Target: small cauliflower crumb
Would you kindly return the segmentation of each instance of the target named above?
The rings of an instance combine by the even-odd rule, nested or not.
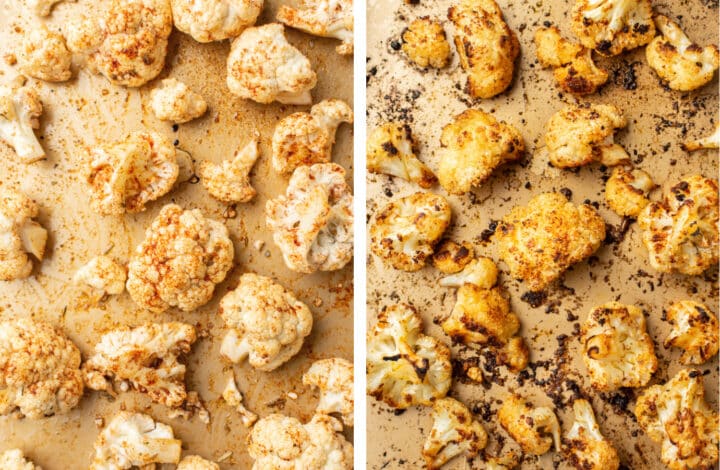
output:
[[[20,69],[25,75],[49,82],[63,82],[69,80],[72,74],[71,67],[72,56],[66,45],[64,37],[59,33],[49,30],[44,24],[38,27],[30,29],[23,37],[17,55]]]
[[[613,56],[647,44],[654,38],[656,33],[652,9],[651,0],[577,0],[571,12],[571,26],[574,33],[585,47],[595,50],[602,55]]]
[[[585,399],[576,399],[573,404],[573,408],[575,416],[575,421],[564,439],[564,451],[573,466],[580,470],[615,470],[619,468],[620,462],[617,452],[610,441],[603,436],[598,425],[591,404]]]
[[[498,419],[501,425],[520,446],[525,452],[537,455],[542,455],[549,451],[554,442],[556,452],[560,450],[561,441],[560,436],[560,426],[556,416],[552,409],[547,407],[540,407],[534,408],[519,395],[511,395],[504,399],[501,407],[498,412]]]
[[[210,195],[221,202],[232,203],[241,203],[248,202],[254,198],[257,192],[252,186],[250,182],[249,174],[260,155],[259,148],[259,136],[256,134],[251,141],[238,151],[231,160],[223,160],[219,165],[206,160],[201,162],[199,168],[199,175],[202,183]]]
[[[367,171],[375,173],[381,173],[405,179],[414,182],[423,188],[427,189],[433,186],[437,179],[430,169],[418,159],[415,153],[416,144],[409,125],[401,123],[390,122],[382,125],[372,131],[368,137],[366,146],[367,164]]]
[[[243,397],[237,387],[234,376],[231,376],[222,394],[223,398],[228,405],[236,408],[236,410],[240,416],[243,424],[246,428],[251,428],[253,424],[257,421],[258,417],[256,414],[246,408],[243,403]]]
[[[47,156],[34,131],[39,128],[39,120],[43,112],[43,106],[37,93],[34,89],[24,86],[15,89],[8,86],[0,85],[0,139],[13,148],[21,162],[29,164],[43,159]]]
[[[354,45],[353,34],[353,0],[300,0],[298,9],[285,5],[281,5],[277,14],[277,20],[286,25],[317,36],[334,38],[343,41],[336,48],[337,53],[344,55],[353,54]]]
[[[220,470],[220,466],[216,463],[205,459],[197,455],[192,455],[184,457],[175,470]]]
[[[464,404],[452,398],[440,398],[434,402],[432,411],[433,425],[430,432],[423,446],[422,453],[427,469],[432,470],[439,469],[446,463],[455,457],[461,454],[468,459],[475,457],[487,444],[488,436],[481,424],[473,418],[473,416]]]
[[[173,78],[169,78],[161,81],[159,86],[153,89],[150,94],[151,106],[154,115],[161,120],[182,124],[202,116],[207,111],[207,104],[201,95],[189,89],[186,84]]]
[[[315,412],[325,414],[338,413],[346,426],[352,427],[354,423],[353,418],[354,407],[353,386],[354,369],[352,363],[342,358],[331,358],[315,361],[302,377],[304,385],[317,388],[321,394]]]
[[[35,465],[24,457],[23,452],[19,449],[11,449],[4,452],[0,453],[0,467],[4,470],[42,470],[42,468]]]
[[[714,132],[708,136],[696,139],[691,139],[686,141],[681,144],[682,148],[687,151],[694,151],[704,149],[716,149],[720,148],[720,123],[717,123]]]
[[[72,280],[77,284],[86,285],[98,291],[102,297],[107,294],[112,295],[120,295],[125,289],[125,284],[127,277],[126,268],[122,265],[116,262],[112,257],[101,255],[93,258],[78,270]]]
[[[0,281],[7,281],[26,278],[31,274],[33,267],[33,262],[30,255],[39,261],[43,259],[48,235],[47,230],[34,220],[39,214],[39,208],[36,202],[21,192],[4,186],[0,191]]]
[[[170,0],[173,16],[174,24],[177,29],[192,36],[197,41],[203,43],[237,37],[244,30],[255,23],[262,10],[264,0]]]
[[[458,243],[449,239],[443,241],[436,247],[432,257],[432,265],[441,272],[447,274],[454,274],[462,271],[474,258],[474,250],[471,243],[467,242]]]
[[[633,168],[628,169],[618,166],[613,171],[605,186],[605,199],[609,207],[617,214],[622,217],[630,217],[637,218],[640,213],[650,202],[648,195],[656,186],[651,177],[648,173],[642,170]]]
[[[446,67],[449,62],[451,50],[446,34],[440,22],[433,20],[428,17],[423,17],[415,20],[408,26],[402,34],[402,50],[412,62],[422,68],[431,67],[438,69]]]
[[[716,315],[703,304],[689,300],[673,303],[666,312],[666,320],[672,325],[672,329],[664,342],[665,348],[676,347],[683,349],[679,362],[684,365],[700,365],[706,362],[718,353],[719,343],[718,338],[719,324]]]

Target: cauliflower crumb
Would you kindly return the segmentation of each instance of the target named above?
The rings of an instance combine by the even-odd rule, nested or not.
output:
[[[44,159],[47,155],[35,134],[34,130],[39,128],[39,120],[43,112],[43,106],[36,91],[31,88],[24,86],[14,89],[8,86],[0,85],[0,139],[13,148],[22,162],[28,164]]]
[[[449,64],[451,49],[444,30],[440,22],[433,20],[428,17],[423,17],[413,21],[402,33],[402,50],[412,62],[422,68],[431,67],[438,69],[446,67]]]
[[[219,165],[206,160],[201,162],[199,168],[199,175],[202,183],[211,196],[220,201],[228,203],[237,202],[241,203],[248,202],[254,198],[257,192],[252,186],[250,182],[249,174],[260,155],[259,148],[259,135],[256,134],[251,141],[236,153],[232,160],[223,160]]]
[[[44,24],[39,27],[30,29],[23,37],[17,56],[20,66],[20,70],[26,75],[42,80],[52,82],[63,82],[69,80],[72,74],[71,67],[72,56],[65,43],[65,39],[61,34],[49,30]]]
[[[473,416],[464,404],[452,398],[440,398],[434,402],[432,414],[433,426],[423,446],[422,453],[427,469],[439,469],[447,462],[457,456],[462,454],[469,459],[477,455],[487,444],[487,433],[480,423],[473,419]]]
[[[197,455],[191,455],[185,457],[179,464],[176,470],[220,470],[220,466],[216,463],[205,459]]]
[[[4,452],[0,453],[0,467],[4,470],[42,470],[42,468],[35,465],[24,457],[23,452],[19,449],[11,449]]]
[[[702,138],[688,140],[681,144],[682,148],[687,151],[694,151],[704,149],[716,149],[720,148],[720,123],[715,125],[715,130],[712,134]]]
[[[56,4],[64,0],[28,0],[28,5],[37,15],[42,17],[49,16],[55,4]]]
[[[390,122],[384,124],[372,131],[368,137],[366,146],[367,162],[367,171],[375,173],[382,173],[401,178],[411,181],[426,189],[432,187],[437,179],[430,169],[418,159],[415,153],[416,143],[412,136],[410,127],[406,124]]]
[[[577,0],[572,10],[571,26],[573,31],[583,45],[588,48],[594,49],[602,55],[613,56],[647,44],[655,37],[656,31],[652,17],[653,13],[650,0]]]
[[[565,446],[564,451],[573,466],[578,469],[589,470],[618,470],[620,463],[617,452],[610,442],[602,434],[598,425],[592,408],[589,402],[583,399],[576,399],[573,404],[573,408],[575,416],[575,421],[564,439]]]
[[[547,407],[540,407],[534,408],[521,397],[517,395],[509,395],[503,402],[502,406],[498,412],[498,418],[501,425],[522,448],[524,452],[536,455],[542,455],[549,451],[554,442],[556,451],[560,452],[560,425],[552,409]]]
[[[29,255],[40,261],[43,259],[48,235],[46,229],[33,219],[39,215],[39,208],[35,201],[18,191],[5,186],[0,192],[0,281],[5,281],[26,278],[32,273],[33,263]]]
[[[258,420],[258,416],[253,412],[246,408],[243,403],[243,397],[237,387],[234,376],[231,376],[222,394],[223,399],[225,400],[227,404],[236,408],[236,410],[240,416],[243,424],[246,428],[251,428],[254,423]]]
[[[170,0],[175,28],[190,35],[197,41],[203,43],[237,37],[245,29],[255,23],[262,10],[264,0]]]
[[[189,89],[184,83],[173,78],[169,78],[161,81],[159,86],[153,89],[150,94],[151,108],[154,114],[158,119],[182,124],[202,116],[207,111],[207,104],[201,95]]]
[[[101,296],[108,295],[120,295],[125,289],[125,284],[127,277],[126,270],[124,266],[116,262],[112,257],[101,255],[93,258],[86,264],[77,271],[73,279],[76,284],[81,284],[86,285],[100,292]]]
[[[304,385],[317,388],[320,393],[320,398],[316,409],[316,413],[330,414],[339,413],[344,424],[350,427],[354,425],[353,419],[354,403],[353,393],[354,375],[353,363],[341,358],[330,358],[315,361],[302,377]]]
[[[705,363],[719,352],[718,333],[719,327],[718,320],[714,313],[704,305],[690,300],[675,302],[668,309],[666,313],[666,319],[673,327],[664,343],[665,348],[678,347],[684,350],[680,358],[680,363],[686,365],[699,365]]]
[[[286,5],[281,5],[277,15],[277,20],[288,26],[299,29],[313,35],[338,39],[343,42],[335,48],[338,53],[344,55],[353,54],[354,45],[353,36],[353,0],[300,0],[300,9],[296,9]]]
[[[613,171],[605,186],[605,198],[608,205],[615,213],[622,217],[630,217],[637,218],[640,213],[650,202],[648,195],[656,186],[651,177],[648,173],[642,170],[633,168],[628,169],[618,166]]]
[[[433,266],[441,272],[447,274],[454,274],[462,271],[474,258],[474,250],[472,244],[468,242],[463,242],[459,244],[454,241],[448,239],[441,242],[436,248],[432,258]]]

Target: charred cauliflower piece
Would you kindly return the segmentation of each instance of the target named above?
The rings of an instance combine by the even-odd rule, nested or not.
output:
[[[347,426],[352,427],[354,423],[353,418],[354,403],[353,392],[353,383],[354,369],[352,363],[342,358],[332,358],[315,361],[303,376],[303,385],[315,387],[320,391],[320,399],[316,409],[316,413],[330,414],[337,413],[341,415],[343,423]]]
[[[19,449],[13,449],[0,453],[0,468],[7,470],[42,470],[42,468],[35,465],[24,457],[23,452]]]
[[[402,49],[410,61],[422,68],[432,67],[438,69],[446,67],[449,63],[451,50],[446,34],[440,22],[432,20],[428,17],[423,17],[413,21],[409,26],[402,34]]]
[[[119,295],[125,290],[125,286],[127,275],[125,267],[118,263],[113,258],[104,255],[100,255],[93,258],[86,264],[77,271],[73,279],[76,284],[86,285],[98,291],[102,297],[107,294],[112,295]]]
[[[574,33],[585,47],[595,50],[601,54],[611,56],[648,44],[655,37],[656,31],[652,16],[651,0],[577,0],[572,11],[571,27]]]
[[[29,164],[44,159],[46,154],[34,132],[34,130],[39,128],[39,119],[43,112],[43,107],[36,91],[25,86],[16,89],[6,86],[0,85],[0,139],[13,148],[22,162]]]
[[[251,141],[236,153],[232,160],[223,160],[219,165],[208,161],[201,161],[199,168],[199,175],[202,183],[211,196],[220,201],[228,203],[238,202],[243,203],[252,200],[257,193],[250,183],[249,174],[260,155],[259,148],[259,136],[255,135]]]
[[[204,459],[201,457],[196,455],[192,455],[184,458],[178,465],[176,470],[221,470],[218,464],[214,462]]]
[[[607,180],[605,188],[605,198],[608,205],[615,213],[622,217],[630,217],[637,218],[640,213],[650,202],[648,195],[656,186],[651,177],[648,173],[642,170],[633,168],[629,170],[619,166],[614,168],[610,178]]]
[[[463,242],[459,244],[451,240],[443,240],[436,248],[432,258],[433,266],[441,272],[447,274],[454,274],[462,271],[467,265],[473,261],[474,255],[474,250],[472,246],[469,242]]]
[[[705,402],[702,370],[680,370],[675,377],[665,384],[652,386],[644,390],[637,399],[635,413],[640,426],[652,440],[662,444],[661,459],[671,470],[711,468],[717,467],[718,457],[719,425],[718,414]]]
[[[587,400],[577,399],[573,404],[575,419],[571,429],[566,435],[564,440],[565,446],[564,450],[571,463],[579,470],[618,470],[620,463],[617,452],[610,442],[603,436],[598,425],[591,405]]]
[[[717,180],[706,178],[700,175],[691,175],[682,178],[679,182],[666,190],[661,201],[649,203],[638,216],[638,224],[643,231],[642,238],[648,251],[652,267],[661,272],[678,272],[690,275],[699,275],[707,269],[718,264],[718,189]]]
[[[345,180],[345,170],[334,162],[297,167],[290,180],[285,195],[280,195],[266,204],[266,222],[273,234],[273,240],[280,249],[287,267],[296,272],[307,273],[318,271],[334,271],[342,268],[351,260],[353,253],[353,198],[350,187]]]
[[[680,358],[680,363],[686,365],[699,365],[706,362],[718,353],[719,344],[718,339],[719,326],[717,317],[705,305],[689,300],[673,303],[666,312],[666,318],[673,327],[670,333],[665,340],[664,344],[665,348],[678,347],[684,350]]]
[[[146,232],[146,238],[136,249],[128,268],[127,290],[138,305],[155,313],[160,313],[172,307],[189,312],[207,303],[211,298],[216,284],[222,282],[233,264],[234,247],[225,224],[204,217],[199,210],[185,210],[174,204],[164,206]]]
[[[236,408],[236,410],[240,416],[243,424],[246,428],[251,428],[254,423],[258,420],[258,416],[254,413],[246,408],[243,403],[243,397],[238,389],[233,375],[229,380],[222,394],[223,398],[227,404]]]
[[[716,124],[714,133],[705,137],[697,139],[687,141],[681,144],[682,148],[687,151],[694,151],[702,149],[716,149],[720,148],[720,123]]]
[[[158,119],[166,121],[171,121],[178,124],[185,123],[201,116],[207,111],[207,104],[201,95],[191,90],[183,83],[173,78],[169,78],[161,81],[159,86],[153,89],[150,94],[151,106],[153,113]]]
[[[263,7],[263,0],[170,0],[175,28],[190,35],[197,41],[203,43],[237,37],[246,28],[253,25],[256,21]]]
[[[39,209],[34,201],[21,192],[6,187],[0,191],[0,281],[7,281],[25,278],[31,275],[33,264],[29,254],[39,261],[43,259],[48,233],[34,218],[38,217]]]
[[[464,404],[452,398],[440,398],[434,402],[432,414],[433,420],[433,426],[423,446],[422,454],[428,469],[438,469],[455,457],[462,454],[468,458],[475,457],[487,444],[487,433],[480,423],[473,419],[473,416]]]
[[[410,127],[406,124],[390,122],[384,124],[372,131],[368,137],[366,149],[367,159],[367,171],[375,173],[381,173],[405,179],[413,182],[426,189],[431,188],[437,179],[430,169],[419,160],[415,154],[416,143],[412,136]]]
[[[353,37],[353,0],[300,0],[299,10],[286,5],[281,6],[277,14],[277,20],[288,26],[299,29],[313,35],[338,39],[343,42],[335,48],[339,54],[348,55],[353,53],[354,46]]]
[[[560,451],[560,425],[552,409],[545,407],[534,408],[521,397],[517,395],[510,395],[504,401],[498,412],[498,419],[501,425],[516,442],[520,445],[524,452],[536,455],[542,455],[549,451],[554,442],[556,451]]]
[[[22,73],[31,77],[50,82],[63,82],[69,80],[72,74],[71,67],[72,56],[66,45],[64,37],[60,34],[49,30],[45,25],[30,29],[23,37],[17,56]]]

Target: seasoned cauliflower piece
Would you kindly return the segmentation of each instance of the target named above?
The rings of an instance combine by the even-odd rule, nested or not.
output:
[[[440,285],[444,287],[461,287],[465,284],[472,284],[484,289],[490,289],[497,284],[498,270],[496,265],[490,258],[484,257],[480,257],[470,261],[461,271],[452,275],[441,278]]]
[[[678,272],[690,275],[699,275],[707,269],[718,264],[718,251],[719,247],[718,234],[718,185],[716,180],[697,175],[684,176],[677,184],[666,190],[661,201],[649,203],[638,216],[638,224],[643,231],[642,238],[649,253],[651,267],[661,272]]]
[[[714,133],[705,137],[697,139],[692,139],[685,142],[681,144],[682,148],[687,151],[694,151],[702,149],[716,149],[720,148],[720,123],[716,124]]]
[[[72,56],[65,43],[65,39],[61,34],[49,30],[44,24],[25,32],[17,56],[20,68],[23,74],[42,80],[50,82],[63,82],[69,80],[72,74],[71,67]]]
[[[339,413],[344,424],[349,427],[353,427],[353,412],[354,408],[353,387],[354,368],[352,363],[342,358],[329,358],[315,361],[303,376],[303,384],[309,386],[318,388],[320,392],[320,399],[316,409],[316,413],[330,414]]]
[[[19,449],[13,449],[0,453],[0,467],[4,470],[42,470],[42,468],[35,465],[24,457],[23,452]]]
[[[195,310],[210,300],[216,284],[221,283],[233,265],[234,247],[227,228],[223,223],[204,217],[200,210],[185,210],[174,204],[165,205],[146,232],[145,240],[137,247],[128,267],[128,279],[126,287],[132,298],[139,306],[160,314],[172,306],[187,312]]]
[[[662,444],[661,459],[671,470],[713,468],[717,466],[718,458],[719,425],[718,413],[705,402],[702,371],[682,369],[678,372],[674,378],[662,385],[654,385],[644,390],[637,399],[635,413],[640,426],[652,440]]]
[[[195,455],[186,456],[178,465],[176,470],[221,470],[218,464],[214,462],[204,459],[202,457]]]
[[[258,416],[253,412],[246,408],[243,403],[243,397],[238,389],[233,375],[229,380],[222,394],[223,399],[225,400],[227,404],[236,408],[236,410],[240,416],[243,424],[246,428],[251,428],[254,423],[258,420]]]
[[[573,404],[575,420],[570,430],[566,435],[564,440],[565,446],[564,450],[573,466],[580,470],[618,470],[620,463],[617,452],[610,441],[603,436],[598,425],[591,404],[585,399],[576,399]]]
[[[169,78],[161,81],[159,86],[153,89],[150,94],[151,106],[153,113],[159,120],[170,121],[180,124],[190,121],[203,115],[207,109],[207,104],[201,95],[189,89],[184,83],[173,78]]]
[[[35,134],[34,130],[39,128],[39,119],[43,112],[43,107],[36,91],[26,86],[15,89],[0,84],[0,139],[13,148],[22,162],[29,164],[44,159],[46,155],[44,150]]]
[[[345,170],[339,165],[332,163],[322,163],[297,168],[290,179],[285,195],[280,195],[266,204],[266,222],[273,234],[273,240],[280,249],[287,267],[296,272],[309,273],[317,271],[333,271],[343,268],[353,257],[353,198],[350,187],[345,180]]]
[[[309,60],[285,39],[283,24],[273,23],[257,27],[250,27],[232,42],[230,53],[227,60],[227,84],[232,93],[242,98],[264,103],[275,101],[286,104],[307,105],[312,102],[310,91],[317,83],[317,75],[312,69]]]
[[[422,453],[427,469],[438,469],[455,457],[462,454],[469,459],[475,456],[487,445],[487,433],[480,423],[473,419],[473,416],[464,404],[452,398],[440,398],[434,402],[432,414],[433,426],[423,446]]]
[[[454,274],[463,271],[468,264],[473,261],[474,253],[473,245],[468,242],[463,242],[460,244],[448,239],[441,242],[436,248],[432,258],[433,266],[441,272],[447,274]]]
[[[540,407],[534,408],[519,395],[511,395],[503,400],[503,404],[498,413],[498,418],[501,425],[516,442],[520,445],[524,452],[536,455],[542,455],[549,451],[554,442],[556,452],[560,450],[560,425],[552,409],[547,407]]]
[[[49,16],[55,4],[56,4],[64,0],[28,0],[28,6],[39,16]]]
[[[446,34],[440,22],[432,20],[428,17],[423,17],[413,21],[402,33],[402,50],[412,62],[422,68],[432,67],[438,69],[446,67],[449,63],[451,50]]]
[[[219,165],[206,160],[201,162],[199,168],[199,175],[202,183],[211,196],[220,201],[228,203],[239,202],[247,202],[253,199],[257,193],[250,183],[249,174],[260,155],[259,148],[259,136],[255,135],[252,140],[236,153],[232,160],[223,160]]]
[[[403,409],[418,405],[430,405],[437,399],[445,396],[451,384],[452,370],[449,348],[441,342],[422,333],[422,320],[414,308],[406,304],[390,305],[379,313],[376,324],[368,331],[367,342],[367,393],[394,408]]]
[[[702,47],[692,42],[685,34],[678,25],[663,15],[656,15],[655,23],[662,34],[654,38],[646,48],[646,56],[648,64],[671,89],[682,91],[690,91],[701,87],[711,81],[720,64],[720,54],[715,44]]]
[[[197,41],[203,43],[237,37],[243,30],[255,23],[263,8],[263,0],[170,0],[175,28],[190,35]]]
[[[5,186],[0,192],[0,281],[6,281],[25,278],[31,275],[33,264],[29,254],[38,260],[43,260],[48,233],[39,223],[34,220],[38,215],[39,209],[35,201],[18,191]]]
[[[574,33],[585,47],[595,50],[601,54],[608,56],[613,56],[649,43],[655,37],[656,31],[652,16],[651,0],[576,0],[572,13],[571,26]]]
[[[642,170],[633,168],[628,170],[618,165],[613,171],[605,186],[605,198],[608,205],[615,213],[622,217],[630,217],[637,218],[639,214],[650,202],[648,195],[656,186],[651,177],[648,173]]]
[[[431,188],[437,179],[430,169],[419,160],[415,154],[416,143],[412,136],[410,127],[406,124],[391,122],[384,124],[372,131],[368,137],[366,146],[367,162],[367,171],[375,173],[381,173],[405,179],[413,182],[426,189]]]
[[[576,206],[559,193],[545,193],[533,197],[526,206],[516,206],[502,220],[498,226],[495,237],[499,245],[499,256],[508,266],[513,277],[523,280],[531,291],[540,291],[559,278],[566,269],[592,255],[601,245],[605,237],[605,222],[591,205],[584,204]]]
[[[64,414],[76,407],[83,393],[83,381],[80,369],[81,355],[76,345],[61,332],[46,322],[23,318],[0,323],[0,415],[7,415],[13,413],[33,419],[37,419],[56,414]]]
[[[300,0],[299,10],[286,5],[281,5],[277,15],[277,20],[288,26],[299,29],[313,35],[338,39],[343,42],[335,48],[339,54],[348,55],[353,53],[354,46],[353,37],[353,0]]]
[[[292,173],[298,166],[330,162],[332,155],[332,147],[335,141],[335,132],[342,122],[353,123],[353,111],[344,101],[336,99],[327,99],[313,106],[309,113],[303,112],[294,113],[282,119],[276,126],[272,140],[272,165],[275,171],[282,174]]]
[[[641,387],[647,384],[658,365],[653,342],[646,330],[646,324],[643,312],[637,306],[625,305],[615,302],[609,302],[592,310],[582,327],[580,340],[583,348],[583,360],[587,368],[593,388],[603,391],[612,391],[624,387]]]
[[[667,309],[666,318],[673,327],[670,333],[665,340],[664,344],[665,348],[678,347],[684,350],[680,358],[680,363],[686,365],[699,365],[705,363],[718,353],[719,344],[718,337],[719,323],[714,313],[704,305],[690,300],[675,302]]]
[[[126,270],[124,266],[116,262],[112,257],[101,255],[93,258],[86,264],[77,271],[73,279],[76,284],[86,285],[98,291],[103,295],[120,295],[125,289],[125,284],[127,277]]]
[[[301,348],[305,337],[309,335],[312,328],[313,320],[312,313],[307,305],[297,299],[294,294],[270,278],[252,273],[246,273],[241,276],[238,287],[224,296],[220,303],[219,312],[229,330],[224,339],[221,348],[221,354],[236,363],[248,358],[250,365],[259,370],[268,371],[274,370],[292,358]]]

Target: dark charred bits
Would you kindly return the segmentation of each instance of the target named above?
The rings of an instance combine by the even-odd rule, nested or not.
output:
[[[641,63],[635,62],[622,61],[613,71],[613,82],[617,85],[622,87],[627,90],[633,90],[637,89],[637,85],[635,67]]]
[[[173,124],[172,127],[173,132],[177,132],[179,128],[178,124]]]
[[[371,67],[366,75],[366,84],[369,83],[370,79],[376,75],[378,71],[378,70],[377,66],[372,66],[374,67]]]
[[[606,236],[604,241],[606,245],[613,244],[617,244],[622,242],[634,219],[628,217],[624,217],[618,226],[613,226],[615,225],[606,224]]]
[[[527,303],[533,308],[537,308],[545,302],[547,295],[544,291],[534,292],[528,291],[523,293],[521,297],[522,301]]]
[[[385,189],[384,187],[384,192],[385,196],[389,198],[393,196],[393,193],[391,189],[386,187]]]
[[[488,242],[490,239],[494,234],[496,230],[498,225],[498,221],[496,220],[491,220],[489,225],[487,229],[483,230],[480,235],[480,241],[484,243]]]
[[[408,410],[405,409],[394,409],[393,412],[395,416],[399,416],[403,414]]]
[[[475,415],[479,415],[485,422],[489,422],[492,417],[492,412],[489,403],[481,402],[477,402],[472,405],[471,410]]]
[[[390,46],[393,50],[397,51],[401,49],[402,46],[400,42],[396,39],[395,39],[390,42]]]
[[[569,201],[570,201],[572,197],[572,190],[566,187],[564,187],[559,190],[559,192]]]

